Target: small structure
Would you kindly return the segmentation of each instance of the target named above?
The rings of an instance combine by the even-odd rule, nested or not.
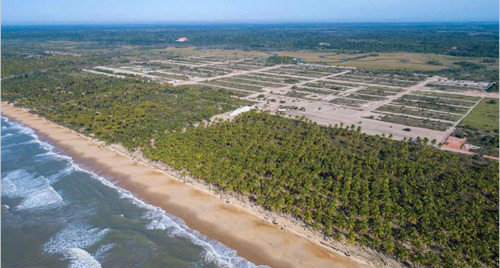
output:
[[[186,37],[181,37],[177,39],[176,42],[184,42],[188,41],[188,38]]]
[[[152,72],[153,72],[153,69],[148,67],[144,68],[143,67],[142,71],[147,73]]]
[[[330,44],[325,42],[320,42],[319,45],[322,46],[330,46]]]
[[[251,110],[256,109],[255,107],[249,106],[243,106],[245,107],[241,107],[233,111],[228,115],[232,117],[233,117],[245,112],[247,112]]]

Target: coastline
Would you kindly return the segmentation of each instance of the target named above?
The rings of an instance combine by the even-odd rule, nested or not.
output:
[[[258,265],[268,265],[272,267],[390,267],[402,266],[397,262],[372,250],[323,239],[321,235],[301,225],[301,223],[284,215],[264,210],[244,198],[218,192],[204,182],[188,177],[184,177],[164,164],[154,163],[142,157],[140,152],[128,152],[119,145],[106,146],[103,142],[97,141],[51,122],[27,111],[2,102],[2,114],[33,129],[44,138],[61,149],[63,153],[69,155],[78,163],[130,191],[143,200],[166,211],[184,220],[188,226],[236,250],[240,256]],[[346,256],[346,251],[351,256]]]

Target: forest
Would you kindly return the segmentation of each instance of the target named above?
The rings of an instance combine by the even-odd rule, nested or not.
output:
[[[268,51],[283,50],[311,50],[311,49],[358,53],[375,52],[405,52],[432,53],[459,56],[477,56],[498,58],[499,52],[498,35],[499,23],[310,23],[295,24],[216,24],[194,25],[65,25],[39,26],[2,26],[2,41],[22,40],[28,42],[42,43],[49,40],[54,42],[61,41],[83,42],[77,48],[111,48],[128,45],[152,48],[163,48],[167,46],[195,46],[199,48],[214,48]],[[179,43],[174,40],[183,36],[189,37],[190,42]],[[328,46],[320,45],[327,42]]]
[[[162,133],[168,130],[181,130],[185,127],[210,119],[212,115],[226,112],[247,103],[233,98],[227,90],[216,90],[209,88],[188,86],[176,87],[154,83],[150,83],[132,78],[125,80],[73,71],[52,70],[42,73],[37,73],[27,76],[15,77],[2,80],[2,101],[15,101],[17,105],[28,107],[38,114],[72,129],[108,142],[118,142],[130,149],[148,144],[152,133]]]
[[[251,112],[239,116],[234,123],[227,121],[211,126],[190,127],[184,132],[171,132],[155,135],[155,147],[144,148],[145,155],[154,160],[162,161],[178,169],[187,170],[194,176],[216,185],[225,190],[249,196],[259,204],[269,209],[290,214],[308,223],[313,227],[334,239],[365,245],[419,266],[463,267],[483,264],[494,267],[498,262],[498,163],[468,156],[461,156],[426,146],[429,141],[419,139],[411,143],[394,141],[383,137],[363,135],[359,129],[347,126],[322,127],[305,119],[293,120],[265,113]]]

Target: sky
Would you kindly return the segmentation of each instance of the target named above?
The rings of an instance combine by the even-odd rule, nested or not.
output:
[[[452,22],[499,21],[499,0],[336,0],[175,0],[29,0],[3,0],[1,7],[1,24],[79,24],[132,23],[211,22],[215,23],[236,22],[270,23],[275,22],[438,22],[445,21]]]

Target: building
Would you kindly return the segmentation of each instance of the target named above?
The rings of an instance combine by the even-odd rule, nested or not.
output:
[[[188,41],[188,38],[186,37],[181,37],[176,40],[178,42],[184,42]]]

